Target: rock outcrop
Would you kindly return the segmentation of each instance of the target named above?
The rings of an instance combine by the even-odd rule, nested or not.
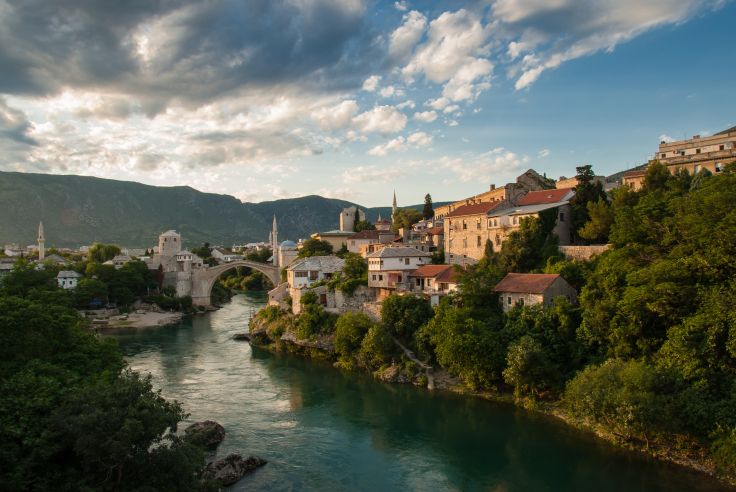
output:
[[[267,463],[267,461],[257,457],[253,457],[243,458],[240,454],[232,453],[221,459],[208,463],[202,478],[209,480],[215,480],[225,487],[234,484],[247,474]]]
[[[202,421],[193,424],[186,428],[184,432],[186,440],[191,443],[206,448],[204,449],[213,450],[224,440],[226,433],[224,427],[218,423],[213,421]]]

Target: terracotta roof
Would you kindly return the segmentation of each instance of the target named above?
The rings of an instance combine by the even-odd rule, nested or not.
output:
[[[438,227],[440,226],[431,228],[426,231],[428,234],[435,235],[439,235],[444,234],[444,227]]]
[[[457,283],[459,279],[459,274],[456,268],[454,266],[447,269],[437,276],[436,281],[442,283]]]
[[[564,201],[565,197],[574,190],[571,188],[562,188],[558,189],[554,189],[529,192],[520,199],[518,203],[519,206],[545,204],[554,203]]]
[[[532,274],[510,273],[493,288],[494,292],[505,292],[542,294],[556,279],[561,278],[559,274]]]
[[[486,214],[504,202],[498,201],[494,202],[484,202],[466,205],[462,205],[445,216],[449,218],[454,217],[473,215]]]
[[[437,265],[432,264],[428,265],[424,265],[420,267],[416,270],[412,272],[409,276],[414,277],[433,278],[438,276],[443,273],[447,270],[452,270],[452,265]]]

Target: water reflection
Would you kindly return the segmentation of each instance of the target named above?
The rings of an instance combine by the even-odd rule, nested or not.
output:
[[[429,490],[564,491],[675,490],[718,491],[719,485],[680,468],[646,460],[638,455],[622,452],[548,418],[537,416],[510,406],[448,394],[431,393],[407,387],[383,385],[363,375],[343,373],[326,365],[288,356],[276,356],[230,339],[233,333],[242,331],[250,308],[263,304],[263,298],[240,296],[220,311],[178,327],[148,331],[119,337],[121,346],[135,369],[151,372],[164,395],[182,400],[194,420],[209,418],[222,422],[229,434],[217,453],[222,454],[235,451],[261,455],[271,463],[235,486],[234,490]]]

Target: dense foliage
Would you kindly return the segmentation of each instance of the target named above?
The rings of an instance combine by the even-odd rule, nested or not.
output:
[[[98,340],[90,333],[84,320],[70,307],[74,301],[73,296],[57,287],[48,271],[32,271],[21,264],[3,280],[0,294],[0,408],[0,490],[200,490],[203,486],[198,479],[203,463],[203,451],[171,434],[186,415],[176,402],[168,402],[152,389],[150,378],[142,377],[128,370],[115,344],[109,340]]]
[[[329,242],[315,238],[311,238],[303,242],[302,246],[299,250],[298,257],[300,258],[314,256],[320,256],[331,255],[333,252],[333,246]]]

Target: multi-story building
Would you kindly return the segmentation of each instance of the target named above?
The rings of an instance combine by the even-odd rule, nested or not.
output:
[[[466,260],[479,260],[483,256],[487,239],[494,242],[496,230],[492,231],[488,221],[488,214],[495,210],[506,209],[516,205],[527,193],[537,190],[554,190],[555,182],[540,175],[533,170],[529,170],[517,177],[516,182],[508,184],[501,188],[497,188],[492,185],[489,191],[450,205],[444,219],[444,249],[447,262],[455,264],[473,263]]]
[[[287,267],[287,281],[290,289],[298,289],[310,287],[315,283],[325,280],[330,280],[334,274],[342,270],[344,264],[344,260],[336,256],[312,256],[303,258],[294,262]]]
[[[363,231],[356,233],[348,239],[348,243],[347,247],[349,252],[360,254],[364,246],[380,243],[385,244],[390,243],[395,240],[397,236],[392,231],[370,230],[363,230]]]
[[[378,298],[382,299],[398,290],[407,290],[409,286],[409,273],[430,262],[431,254],[424,252],[412,247],[400,246],[396,247],[385,247],[367,255],[368,267],[368,286],[377,289]]]
[[[446,264],[444,265],[424,265],[409,274],[409,287],[412,292],[420,293],[430,297],[431,305],[438,305],[440,297],[458,290],[458,277],[456,267],[452,265]]]
[[[695,135],[691,139],[671,142],[660,141],[658,150],[653,159],[665,164],[672,173],[682,170],[687,170],[692,176],[702,169],[706,169],[714,174],[722,171],[727,164],[736,161],[736,126],[710,136]]]

